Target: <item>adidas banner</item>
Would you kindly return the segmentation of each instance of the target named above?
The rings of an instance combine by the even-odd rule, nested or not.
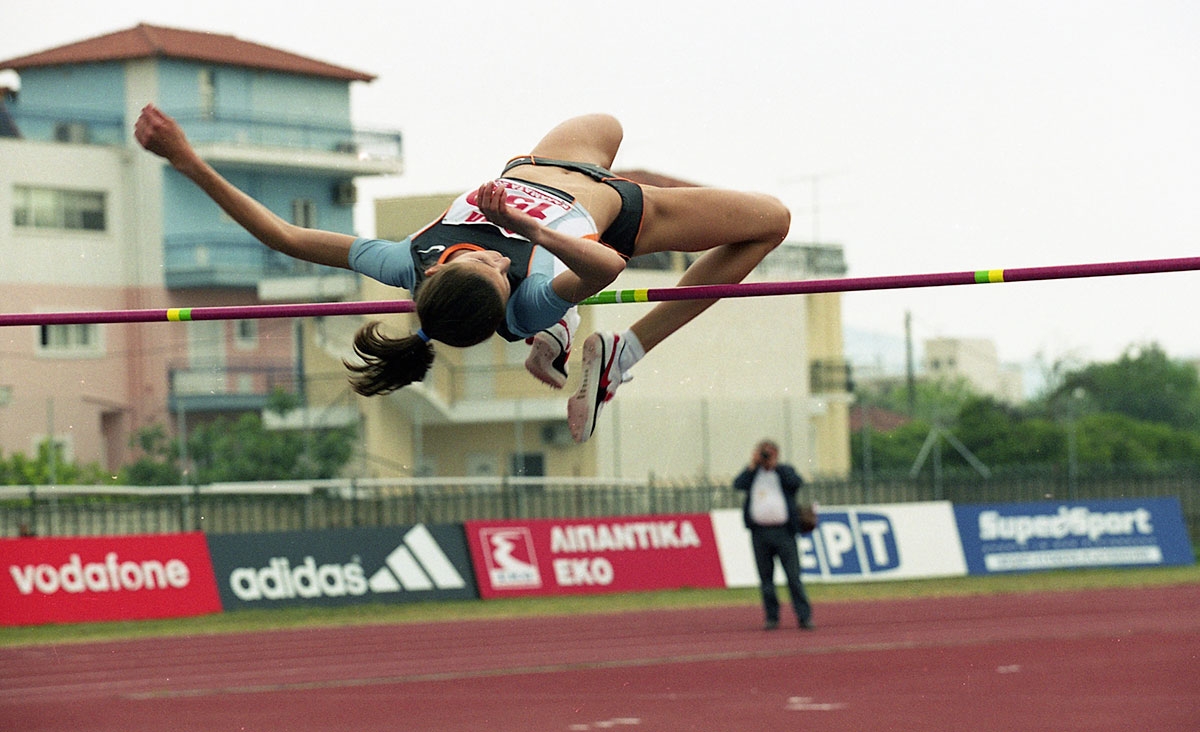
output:
[[[431,599],[478,599],[461,525],[382,527],[260,534],[210,535],[208,540],[223,609],[301,605],[339,605],[375,602],[407,602]]]

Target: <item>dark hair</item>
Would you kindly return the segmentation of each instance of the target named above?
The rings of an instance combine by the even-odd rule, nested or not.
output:
[[[429,276],[421,285],[415,298],[415,308],[422,329],[429,338],[456,347],[468,347],[486,341],[504,321],[506,303],[492,283],[479,274],[462,268],[447,266]],[[343,363],[354,373],[350,379],[353,390],[364,396],[386,394],[424,378],[434,359],[434,346],[415,334],[400,338],[390,338],[379,334],[380,321],[372,321],[363,326],[355,335],[353,347],[362,364]]]

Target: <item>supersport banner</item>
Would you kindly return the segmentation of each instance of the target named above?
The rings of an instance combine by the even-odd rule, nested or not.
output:
[[[1069,568],[1189,565],[1195,562],[1192,546],[1183,520],[1181,504],[1177,497],[1090,501],[971,505],[956,506],[955,511],[970,574],[983,574]]]
[[[584,594],[684,588],[717,588],[726,586],[709,514],[684,514],[680,515],[578,519],[542,519],[499,521],[468,521],[465,526],[468,545],[474,563],[480,596],[486,599],[510,596]]]
[[[180,534],[107,537],[0,539],[0,562],[3,566],[3,576],[0,580],[0,625],[25,625],[66,622],[127,620],[192,616],[222,611],[204,534],[197,532]]]

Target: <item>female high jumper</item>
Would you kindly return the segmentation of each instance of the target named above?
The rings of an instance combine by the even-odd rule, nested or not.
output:
[[[678,286],[740,283],[787,235],[791,217],[784,204],[769,195],[699,187],[663,188],[638,184],[609,172],[624,134],[616,118],[598,113],[569,119],[552,129],[527,155],[511,159],[498,177],[458,197],[441,217],[398,243],[291,225],[227,181],[196,153],[178,124],[154,105],[146,105],[135,126],[135,138],[145,149],[162,157],[193,182],[238,223],[269,248],[306,261],[348,269],[412,292],[420,325],[416,333],[395,339],[381,334],[379,322],[367,323],[355,335],[354,348],[362,364],[348,364],[354,390],[367,396],[387,393],[424,378],[435,356],[431,340],[459,348],[478,344],[496,333],[509,340],[525,339],[532,347],[525,367],[539,380],[561,389],[567,380],[566,365],[578,319],[573,306],[611,284],[632,257],[666,251],[703,252],[685,271]],[[575,441],[582,443],[592,435],[601,408],[630,377],[631,368],[664,339],[712,305],[716,299],[661,302],[623,333],[593,333],[584,340],[581,384],[568,401],[568,422]]]

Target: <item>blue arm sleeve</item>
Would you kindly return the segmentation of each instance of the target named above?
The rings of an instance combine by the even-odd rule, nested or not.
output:
[[[411,239],[405,239],[402,243],[384,240],[359,238],[352,244],[348,259],[350,269],[385,284],[405,288],[411,292],[415,283],[415,269],[411,253]]]
[[[528,276],[511,296],[507,307],[506,324],[508,328],[515,336],[528,337],[555,324],[574,304],[556,294],[551,286],[551,278],[543,274],[535,273]]]

